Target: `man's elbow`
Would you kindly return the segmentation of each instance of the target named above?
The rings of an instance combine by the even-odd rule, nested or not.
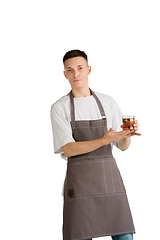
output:
[[[121,146],[117,144],[117,148],[121,150],[122,151],[126,151],[129,147],[129,145],[124,147],[125,146]]]
[[[70,153],[66,152],[66,154],[64,151],[65,154],[68,158],[72,156]]]
[[[127,150],[129,146],[126,148],[118,148],[122,151],[126,151]]]
[[[62,147],[62,149],[63,151],[67,157],[71,157],[72,155],[70,145],[70,143],[67,144]]]

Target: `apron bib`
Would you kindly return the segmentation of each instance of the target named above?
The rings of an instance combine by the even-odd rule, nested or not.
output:
[[[63,222],[63,240],[78,240],[104,236],[110,236],[131,233],[135,233],[135,231],[130,209],[124,185],[115,160],[112,154],[111,145],[109,144],[88,153],[74,156],[68,158],[67,170],[64,188],[64,199]],[[71,124],[73,137],[76,142],[85,141],[89,141],[102,138],[107,131],[107,121],[103,107],[96,94],[91,89],[90,91],[98,105],[102,118],[99,120],[89,120],[75,121],[75,117],[74,100],[72,92],[70,92],[71,112]]]

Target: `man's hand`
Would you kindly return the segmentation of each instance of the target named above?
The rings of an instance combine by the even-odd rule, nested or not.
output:
[[[141,136],[141,134],[139,133],[137,133],[139,125],[138,122],[138,120],[135,120],[135,124],[134,122],[132,133],[130,133],[130,136],[135,136],[133,135]],[[126,131],[126,129],[123,129],[123,125],[121,125],[121,129],[122,127],[123,131]]]
[[[125,130],[117,132],[113,132],[113,128],[110,128],[109,131],[106,132],[102,139],[103,139],[104,145],[107,145],[112,142],[122,139],[129,137],[136,131],[134,130]]]

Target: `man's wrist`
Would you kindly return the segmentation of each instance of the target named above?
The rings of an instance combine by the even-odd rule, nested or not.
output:
[[[103,145],[108,145],[106,143],[106,139],[102,138],[100,139],[98,139],[101,146],[99,147],[105,146]]]

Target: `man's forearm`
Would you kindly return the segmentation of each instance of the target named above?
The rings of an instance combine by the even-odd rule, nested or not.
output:
[[[66,155],[68,157],[69,157],[82,154],[90,152],[95,150],[104,145],[104,143],[103,139],[97,139],[92,141],[76,142],[71,142],[62,147],[62,149]]]
[[[129,146],[131,142],[131,138],[129,137],[122,139],[119,140],[117,146],[120,150],[125,151]]]
[[[118,132],[113,132],[113,128],[111,128],[104,134],[103,138],[94,140],[92,141],[73,142],[71,142],[63,146],[62,149],[67,157],[69,157],[86,153],[93,151],[105,145],[107,145],[112,142],[119,140],[118,145],[119,148],[124,151],[125,150],[129,147],[131,139],[126,135],[130,135],[130,130],[125,130]],[[123,140],[125,141],[122,141]]]

